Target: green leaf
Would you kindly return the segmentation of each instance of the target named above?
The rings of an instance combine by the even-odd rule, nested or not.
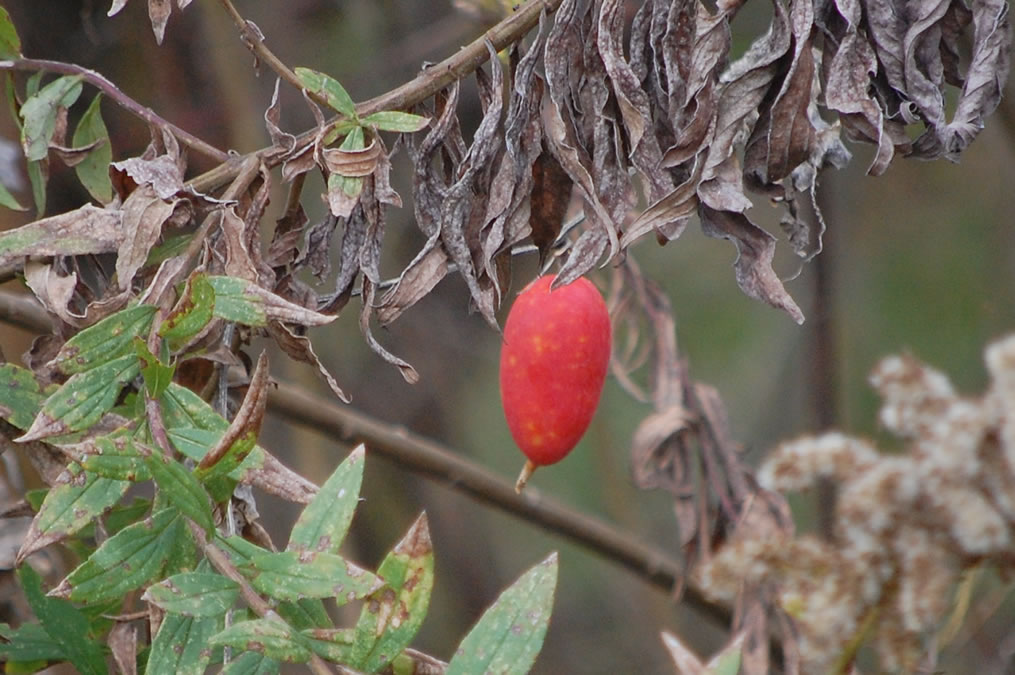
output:
[[[28,209],[26,207],[22,206],[10,192],[4,184],[0,182],[0,205],[13,210],[23,211]]]
[[[164,236],[162,243],[159,244],[151,249],[143,267],[153,267],[158,265],[168,259],[179,255],[185,252],[193,238],[193,234],[184,234],[169,236]]]
[[[447,675],[467,675],[472,673],[525,674],[531,668],[541,648],[550,617],[558,569],[557,557],[555,553],[527,572],[505,591],[484,614],[461,643],[446,670]]]
[[[297,67],[293,70],[299,80],[308,91],[323,98],[329,106],[346,117],[356,120],[355,104],[349,94],[340,83],[329,76],[314,70],[302,67]]]
[[[113,407],[122,388],[139,374],[140,370],[136,355],[128,354],[81,373],[76,373],[45,401],[40,412],[27,432],[17,440],[25,442],[87,429],[96,423]]]
[[[81,76],[62,76],[52,81],[26,100],[19,113],[24,120],[21,139],[26,158],[30,162],[41,160],[47,157],[49,145],[55,130],[57,118],[60,108],[69,108],[78,98],[82,90]]]
[[[260,653],[271,659],[292,663],[304,663],[310,659],[312,653],[298,634],[293,634],[289,626],[280,620],[273,618],[263,618],[237,623],[214,636],[208,642],[213,645],[228,646],[242,650]]]
[[[220,574],[208,572],[190,572],[175,575],[149,587],[142,598],[170,613],[199,617],[208,617],[224,614],[234,605],[239,595],[239,587],[235,582]]]
[[[339,663],[347,663],[354,639],[354,631],[350,629],[310,629],[301,631],[301,634],[310,648],[318,655],[328,660]]]
[[[97,94],[83,115],[76,128],[73,138],[73,147],[86,147],[99,140],[98,145],[88,152],[87,156],[74,167],[79,180],[92,197],[101,204],[107,204],[112,201],[113,191],[109,171],[109,166],[112,160],[112,152],[108,132],[101,115],[101,94]]]
[[[299,630],[317,628],[327,628],[332,626],[332,622],[321,599],[311,598],[304,598],[291,602],[287,601],[279,603],[276,609],[281,617],[291,626]]]
[[[155,452],[147,456],[144,460],[156,483],[171,503],[183,513],[208,532],[214,531],[214,522],[208,496],[195,475],[180,463],[161,453]]]
[[[52,638],[61,642],[66,658],[83,675],[105,675],[107,671],[103,651],[98,643],[89,639],[89,623],[87,617],[69,602],[59,598],[48,597],[42,592],[41,579],[30,565],[22,565],[18,571],[18,576],[28,602],[44,630]]]
[[[7,10],[0,6],[0,59],[14,59],[21,57],[21,43]]]
[[[130,504],[121,504],[113,507],[105,516],[105,528],[108,534],[115,534],[124,528],[140,520],[151,508],[152,504],[150,500],[139,497],[135,497]]]
[[[63,645],[63,640],[53,639],[39,623],[26,623],[13,630],[6,624],[0,624],[0,637],[8,642],[0,641],[0,661],[14,662],[49,661],[66,661],[67,657]],[[9,667],[5,672],[10,672]]]
[[[19,559],[73,534],[91,523],[120,500],[130,486],[130,482],[102,477],[83,470],[77,463],[71,463],[67,469],[71,477],[67,482],[58,484],[48,492],[27,534],[19,552]]]
[[[162,405],[165,425],[171,430],[188,428],[211,431],[224,432],[229,423],[196,393],[189,389],[176,383],[171,383],[162,397]],[[198,461],[203,457],[203,453],[198,457],[190,457]]]
[[[150,449],[141,450],[136,442],[128,435],[98,437],[92,440],[91,444],[94,454],[90,453],[83,458],[81,463],[85,470],[93,474],[118,481],[142,482],[151,480],[151,474],[144,462],[144,455],[152,453]]]
[[[6,362],[0,366],[0,417],[22,430],[29,428],[41,409],[45,396],[30,370]]]
[[[82,330],[65,343],[49,364],[64,374],[69,375],[84,372],[134,352],[133,341],[135,337],[146,335],[156,308],[151,305],[141,304],[119,311]]]
[[[240,278],[224,276],[211,276],[207,278],[215,293],[214,315],[225,320],[251,326],[266,326],[269,319],[277,319],[284,322],[301,324],[308,326],[323,325],[332,322],[336,317],[324,315],[291,302],[262,288],[255,283]]]
[[[385,581],[384,586],[370,595],[365,602],[355,629],[355,641],[349,657],[349,664],[366,672],[377,672],[407,647],[419,629],[426,615],[433,583],[433,552],[425,514],[423,513],[396,547],[383,561],[376,573]]]
[[[303,559],[295,552],[288,551],[279,553],[268,553],[254,557],[239,567],[240,571],[250,578],[252,586],[260,592],[280,600],[297,600],[303,598],[320,598],[333,597],[339,606],[351,601],[365,597],[380,587],[382,582],[373,574],[354,565],[337,555],[322,553]]]
[[[212,650],[208,648],[209,641],[221,630],[224,624],[224,615],[209,617],[190,617],[171,613],[166,615],[151,645],[146,672],[151,675],[160,675],[164,673],[191,675],[203,675],[212,656]]]
[[[180,513],[174,508],[164,508],[144,521],[128,526],[107,540],[83,563],[72,572],[58,589],[62,592],[68,592],[71,599],[95,603],[123,596],[129,591],[140,587],[158,575],[185,533],[186,527]]]
[[[286,550],[299,553],[312,552],[337,553],[351,523],[358,502],[363,473],[365,450],[361,444],[338,466],[313,499],[304,509],[293,528]]]
[[[136,354],[141,364],[141,372],[145,382],[145,387],[149,398],[156,399],[160,398],[171,382],[176,369],[176,364],[167,364],[162,361],[149,350],[145,341],[140,337],[135,337],[133,342]]]
[[[279,662],[264,655],[259,653],[247,651],[242,653],[227,664],[220,673],[220,675],[276,675],[279,671]]]
[[[196,274],[189,278],[182,296],[168,317],[164,320],[159,329],[159,335],[174,342],[181,343],[199,334],[212,319],[215,305],[215,292],[206,274]]]
[[[717,656],[717,663],[707,671],[708,675],[735,675],[739,672],[742,658],[742,646],[732,645]]]
[[[404,133],[411,133],[419,131],[427,126],[430,122],[429,118],[409,113],[397,111],[382,111],[372,114],[363,119],[363,124],[367,126],[374,126],[380,130]]]
[[[239,536],[222,537],[217,535],[216,542],[228,556],[234,565],[239,565],[248,561],[252,558],[268,553],[267,550]]]
[[[37,217],[41,218],[45,215],[47,200],[46,187],[48,179],[48,167],[47,160],[28,161],[27,165],[27,171],[32,191]]]

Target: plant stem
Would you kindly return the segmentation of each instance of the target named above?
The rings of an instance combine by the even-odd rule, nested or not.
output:
[[[383,110],[404,110],[424,101],[454,81],[463,78],[481,66],[489,57],[487,41],[498,51],[518,41],[536,25],[542,12],[553,13],[563,0],[529,0],[516,11],[494,26],[474,41],[451,56],[423,71],[412,80],[386,93],[356,105],[357,114],[362,117]],[[230,181],[235,176],[236,166],[230,163],[225,163],[191,180],[189,185],[199,192],[208,192]],[[282,159],[272,156],[277,148],[269,147],[254,152],[264,158],[269,168],[278,164]],[[297,137],[297,146],[309,142],[317,132],[316,128],[305,132]]]
[[[97,88],[122,107],[150,124],[167,130],[186,146],[221,163],[229,162],[228,154],[166,120],[153,111],[128,96],[109,80],[102,75],[92,70],[73,64],[41,59],[19,58],[21,59],[0,61],[0,70],[43,71],[81,77],[85,81]]]

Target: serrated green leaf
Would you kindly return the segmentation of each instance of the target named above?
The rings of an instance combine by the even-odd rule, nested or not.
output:
[[[22,565],[18,571],[18,577],[28,602],[46,633],[55,640],[61,641],[66,659],[83,675],[106,675],[104,654],[98,643],[89,639],[89,623],[87,617],[69,602],[59,598],[48,597],[42,592],[41,579],[30,565]]]
[[[354,642],[354,631],[350,629],[308,629],[301,631],[301,635],[312,650],[321,657],[331,661],[346,664]]]
[[[361,599],[379,588],[382,582],[373,574],[356,566],[337,555],[321,553],[301,559],[299,554],[288,551],[279,553],[269,553],[256,556],[238,567],[250,580],[256,590],[277,599],[294,601],[303,598],[334,598],[339,606],[356,599]]]
[[[108,132],[101,115],[101,94],[97,94],[79,121],[73,136],[73,147],[87,147],[99,140],[98,145],[88,152],[87,156],[74,167],[79,180],[92,197],[101,204],[107,204],[112,201],[113,191],[109,171],[109,166],[112,160],[112,152]]]
[[[308,326],[324,325],[332,321],[337,317],[324,315],[291,302],[262,288],[255,283],[237,277],[219,276],[211,276],[207,278],[215,293],[214,315],[225,320],[251,326],[266,326],[268,319],[276,319],[288,323],[295,323]]]
[[[225,613],[234,605],[239,595],[239,587],[235,582],[220,574],[209,572],[190,572],[175,575],[149,587],[142,598],[170,613],[199,617],[217,616]]]
[[[24,442],[88,429],[100,420],[103,415],[113,407],[122,388],[139,374],[140,370],[137,357],[131,353],[81,373],[76,373],[45,401],[40,412],[27,432],[17,440]]]
[[[446,671],[447,675],[467,675],[473,673],[526,674],[532,666],[542,646],[550,617],[558,569],[557,557],[556,553],[527,572],[505,591],[485,613],[460,644]]]
[[[57,640],[51,637],[41,625],[36,623],[26,623],[13,630],[6,624],[0,624],[0,637],[8,642],[0,641],[0,661],[17,662],[42,661],[43,662],[68,660],[61,640]]]
[[[108,539],[83,563],[74,570],[60,587],[61,591],[68,591],[71,599],[90,602],[100,602],[122,596],[129,591],[140,587],[158,575],[186,530],[184,520],[175,508],[165,508],[153,514],[150,518],[127,527]]]
[[[174,342],[183,342],[199,334],[213,317],[215,302],[215,293],[205,274],[196,274],[189,278],[183,294],[172,311],[159,327],[159,335]]]
[[[85,470],[96,475],[119,481],[140,482],[151,480],[151,474],[144,462],[144,456],[151,453],[150,449],[142,450],[137,442],[128,435],[122,434],[117,436],[98,437],[91,441],[91,452],[83,457],[81,463]]]
[[[356,626],[354,645],[349,655],[348,663],[358,669],[367,672],[379,671],[407,647],[419,629],[426,615],[433,583],[433,552],[425,514],[422,514],[399,544],[386,557],[376,572],[384,581],[384,585],[367,598]]]
[[[142,337],[135,337],[133,342],[136,354],[141,364],[141,371],[145,384],[145,388],[149,398],[159,399],[171,383],[177,364],[167,364],[151,353]]]
[[[322,97],[329,106],[346,117],[352,119],[356,118],[355,104],[349,94],[339,82],[327,75],[311,69],[297,66],[294,70],[297,77],[307,90]]]
[[[231,495],[236,483],[244,480],[249,472],[256,470],[263,465],[265,458],[265,451],[257,445],[248,448],[252,443],[252,439],[241,439],[231,447],[224,458],[206,471],[196,470],[195,474],[205,487],[216,503],[220,503]],[[224,432],[193,428],[174,428],[166,430],[169,438],[175,447],[188,458],[198,462],[205,456],[210,448],[217,444]]]
[[[77,463],[71,463],[66,470],[72,475],[68,482],[56,485],[47,494],[22,544],[18,558],[23,558],[31,553],[72,535],[91,523],[120,500],[130,486],[130,482],[102,477],[83,470]]]
[[[82,330],[64,344],[49,364],[63,374],[71,375],[87,371],[134,352],[133,341],[135,337],[146,335],[151,324],[156,308],[151,305],[137,305],[115,313]]]
[[[6,362],[0,366],[0,417],[22,430],[28,429],[40,410],[45,397],[30,370]]]
[[[313,499],[304,509],[293,528],[286,550],[299,553],[312,552],[337,553],[350,525],[359,500],[359,494],[362,481],[365,454],[364,447],[360,445],[338,466]]]
[[[171,503],[183,513],[208,532],[214,531],[214,522],[208,495],[194,474],[180,463],[161,453],[149,454],[144,460],[156,483]]]
[[[0,6],[0,59],[14,59],[21,57],[21,42],[11,19],[6,9]]]
[[[363,125],[374,126],[380,130],[404,133],[411,133],[419,131],[427,126],[430,122],[429,118],[409,113],[397,111],[382,111],[372,114],[363,119]]]
[[[20,204],[3,183],[0,183],[0,205],[13,210],[24,211],[28,209]]]
[[[190,675],[203,675],[212,656],[212,650],[208,649],[209,640],[223,629],[224,615],[208,617],[191,617],[167,613],[151,645],[146,672],[152,675],[167,673]]]
[[[254,652],[247,651],[242,653],[227,664],[222,670],[220,675],[276,675],[279,671],[280,666],[279,662],[264,655]]]
[[[236,623],[208,640],[211,645],[228,646],[241,650],[260,653],[272,659],[292,663],[304,663],[310,659],[312,653],[298,634],[293,634],[289,626],[277,619],[263,618]]]
[[[26,158],[30,162],[40,160],[47,156],[49,145],[55,130],[58,113],[61,108],[69,108],[78,98],[82,90],[81,75],[63,76],[52,81],[26,100],[19,111],[24,123],[22,131],[22,144]]]

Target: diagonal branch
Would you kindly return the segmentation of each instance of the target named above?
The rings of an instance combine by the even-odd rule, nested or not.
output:
[[[404,110],[424,101],[454,81],[461,79],[473,72],[489,59],[488,42],[498,51],[522,39],[538,22],[543,10],[548,14],[555,12],[563,0],[529,0],[514,12],[468,45],[444,60],[427,68],[412,80],[383,94],[358,104],[356,110],[358,115],[363,116],[384,110]],[[208,193],[234,179],[237,169],[237,162],[226,162],[221,165],[193,179],[189,184],[196,191]],[[270,168],[281,161],[279,157],[272,157],[276,149],[270,146],[254,152],[262,157]],[[317,132],[316,128],[297,136],[297,144],[307,143]]]
[[[32,72],[43,71],[79,77],[105,94],[123,108],[154,126],[165,129],[174,135],[183,144],[219,162],[226,163],[230,155],[166,120],[149,108],[142,105],[127,95],[108,79],[95,71],[73,64],[41,59],[18,58],[20,59],[0,61],[0,70],[16,70]]]

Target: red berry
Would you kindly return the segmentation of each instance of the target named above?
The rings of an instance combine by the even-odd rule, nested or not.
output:
[[[514,440],[529,460],[528,474],[537,466],[552,464],[563,459],[578,442],[588,427],[600,398],[611,351],[611,325],[606,306],[600,293],[589,280],[582,278],[550,292],[553,276],[543,276],[523,290],[510,310],[505,326],[500,365],[500,390],[505,416]],[[528,476],[524,471],[518,489]]]

